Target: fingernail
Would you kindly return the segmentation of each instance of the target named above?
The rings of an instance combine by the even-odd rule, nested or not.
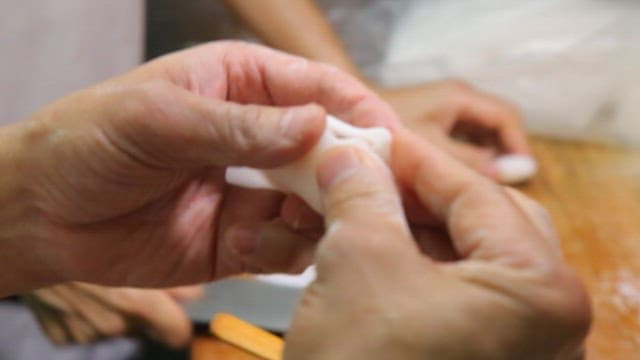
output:
[[[497,173],[500,181],[509,184],[514,184],[522,182],[534,176],[537,171],[537,163],[531,156],[520,154],[513,154],[511,155],[504,155],[497,158],[495,162],[495,170]]]
[[[305,105],[303,106],[299,106],[293,107],[287,110],[282,119],[280,125],[282,129],[282,133],[288,138],[295,140],[301,140],[309,131],[311,121],[316,118],[322,118],[322,109],[316,105]]]
[[[256,250],[259,236],[259,232],[254,229],[248,227],[236,226],[229,230],[227,235],[228,239],[227,241],[232,251],[236,252],[238,254],[243,255],[247,255],[252,253]]]
[[[351,175],[364,165],[353,148],[343,148],[334,151],[324,158],[318,169],[318,181],[321,188],[326,189],[330,187],[335,183]]]

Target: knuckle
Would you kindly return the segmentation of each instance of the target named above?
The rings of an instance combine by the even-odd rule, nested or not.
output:
[[[223,53],[226,65],[232,65],[240,60],[245,60],[257,51],[261,50],[263,46],[257,44],[253,44],[237,40],[230,39],[213,42],[203,46],[208,47],[213,51]]]
[[[253,105],[248,105],[245,111],[244,118],[240,123],[235,134],[235,138],[242,144],[247,152],[254,153],[259,153],[266,146],[264,139],[267,138],[278,140],[282,138],[279,136],[271,136],[274,128],[270,122],[276,120],[271,112],[261,106]],[[271,144],[269,145],[272,146],[277,145],[277,143]]]
[[[504,113],[503,121],[512,124],[519,125],[523,123],[523,116],[521,110],[515,105],[503,101],[499,103]]]
[[[553,219],[549,210],[540,203],[536,201],[527,195],[519,191],[514,189],[507,186],[501,186],[502,190],[512,199],[517,202],[521,202],[524,208],[525,212],[535,220],[539,220],[540,223],[550,228],[554,228]]]
[[[377,202],[384,202],[382,201],[375,201],[376,198],[382,197],[378,190],[370,186],[363,186],[349,191],[341,192],[332,194],[329,200],[330,208],[338,210],[345,213],[351,208],[360,204],[367,204]]]
[[[331,195],[329,199],[329,208],[336,214],[351,214],[355,212],[355,216],[367,218],[376,217],[381,220],[388,218],[397,218],[401,212],[400,201],[396,194],[391,193],[374,185],[362,186],[349,191]]]
[[[577,276],[566,265],[562,265],[552,274],[549,280],[556,283],[555,290],[556,288],[555,296],[549,301],[544,304],[540,310],[540,313],[544,314],[547,321],[545,322],[552,330],[560,333],[560,335],[566,339],[580,340],[586,336],[591,325],[592,319],[591,303],[587,292]]]
[[[127,321],[122,314],[116,314],[107,319],[100,324],[100,331],[103,336],[116,336],[125,334],[129,328]]]
[[[502,200],[501,191],[501,185],[498,184],[488,179],[476,177],[476,178],[461,184],[457,190],[451,193],[445,201],[451,204],[450,207],[449,213],[468,213],[468,210],[474,210],[483,204],[494,203],[497,201]],[[490,214],[488,211],[481,214]]]
[[[318,249],[319,258],[323,258],[322,254],[330,254],[329,258],[334,259],[352,259],[353,256],[362,256],[368,258],[374,259],[382,257],[389,253],[390,249],[393,247],[393,243],[397,241],[399,236],[407,236],[408,230],[402,221],[398,219],[387,218],[385,219],[377,219],[375,222],[365,219],[341,223],[339,229],[331,232],[331,234],[325,237],[325,240]]]
[[[120,312],[126,316],[137,316],[143,312],[144,312],[144,301],[140,295],[139,290],[131,288],[123,288],[119,289],[114,289],[116,290],[113,295],[119,297],[118,303],[116,306]]]
[[[115,90],[112,94],[115,98],[111,102],[119,105],[116,110],[119,114],[123,115],[126,120],[138,120],[155,119],[167,117],[170,110],[168,106],[171,95],[171,86],[163,81],[150,81],[138,84],[126,86]]]
[[[216,137],[223,141],[223,148],[234,150],[232,151],[226,150],[225,153],[229,153],[232,157],[236,157],[242,154],[255,153],[259,151],[262,136],[261,128],[258,124],[264,116],[259,107],[254,105],[238,106],[231,105],[222,107],[219,121],[215,122],[215,128],[216,132],[220,133],[221,137]]]

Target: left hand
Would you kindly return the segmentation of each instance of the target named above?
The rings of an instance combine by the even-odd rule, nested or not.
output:
[[[27,291],[31,288],[66,281],[85,281],[108,285],[163,287],[209,281],[240,272],[282,271],[301,268],[297,255],[306,249],[293,247],[290,253],[281,247],[282,234],[295,235],[270,221],[278,216],[282,197],[279,193],[238,189],[224,183],[225,166],[279,167],[301,156],[311,148],[322,133],[327,112],[358,125],[400,126],[392,109],[358,81],[332,67],[284,54],[264,47],[236,42],[216,42],[165,56],[117,78],[68,96],[33,115],[29,120],[0,130],[0,166],[8,174],[0,178],[0,202],[11,205],[0,208],[0,245],[8,251],[0,252],[0,262],[10,267],[14,275],[0,277],[0,295]],[[260,244],[252,248],[245,246],[247,237],[260,237]],[[313,241],[291,241],[296,244],[316,245]]]
[[[375,87],[380,96],[392,106],[406,126],[421,136],[426,138],[443,149],[451,155],[482,174],[498,181],[499,177],[493,162],[498,155],[511,154],[531,154],[522,122],[522,118],[517,108],[504,100],[480,91],[465,82],[456,80],[448,80],[400,88],[389,88]],[[466,141],[462,141],[455,136],[463,136]]]
[[[175,348],[187,346],[192,336],[192,324],[180,303],[196,299],[202,295],[202,286],[185,287],[166,289],[146,289],[107,287],[76,282],[56,285],[36,290],[23,296],[39,322],[45,334],[55,343],[60,345],[76,343],[87,343],[104,338],[127,335],[142,334]]]

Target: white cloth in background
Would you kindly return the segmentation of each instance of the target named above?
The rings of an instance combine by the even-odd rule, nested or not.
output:
[[[413,0],[391,34],[384,60],[377,72],[380,81],[387,84],[400,85],[451,77],[461,78],[518,104],[525,114],[527,128],[532,132],[559,137],[598,140],[640,146],[640,48],[640,2],[628,0],[507,0],[435,0],[423,1]]]
[[[636,26],[640,15],[640,2],[633,0],[353,0],[318,0],[356,62],[368,76],[386,85],[406,85],[452,77],[467,80],[480,88],[510,100],[523,110],[528,131],[558,137],[605,141],[640,146],[640,119],[636,119],[640,110],[640,59],[640,27]],[[230,20],[233,16],[221,4],[211,5],[208,0],[187,0],[182,3],[194,9],[188,19],[207,17],[208,21],[233,24],[222,36],[248,38],[239,23]]]
[[[48,103],[72,92],[123,72],[139,64],[143,60],[144,24],[144,0],[89,1],[85,0],[57,0],[53,1],[31,0],[0,0],[0,13],[2,17],[0,24],[0,125],[20,120]]]

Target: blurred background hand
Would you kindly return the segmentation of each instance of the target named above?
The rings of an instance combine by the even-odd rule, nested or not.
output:
[[[496,180],[501,178],[494,162],[499,155],[512,154],[531,155],[521,116],[516,107],[501,99],[478,90],[463,81],[453,80],[446,80],[401,88],[377,88],[379,95],[392,106],[407,127],[435,144],[463,163],[482,174]]]
[[[75,282],[61,284],[36,290],[23,296],[23,298],[34,313],[44,332],[57,345],[70,345],[75,343],[86,344],[105,338],[130,335],[143,335],[175,348],[187,346],[192,338],[192,324],[180,303],[195,300],[202,296],[203,292],[200,286],[184,287],[158,290],[146,289],[107,287],[84,283]]]

